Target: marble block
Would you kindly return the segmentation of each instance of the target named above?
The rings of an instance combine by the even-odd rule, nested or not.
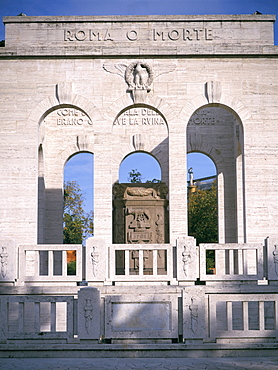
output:
[[[78,293],[78,338],[82,340],[82,339],[93,340],[99,340],[100,336],[100,293],[98,289],[93,287],[86,287],[80,289]]]

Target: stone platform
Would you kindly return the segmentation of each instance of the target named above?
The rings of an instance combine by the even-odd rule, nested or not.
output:
[[[278,357],[263,358],[245,357],[243,358],[190,358],[185,359],[177,358],[153,358],[149,359],[137,358],[126,359],[118,358],[95,359],[89,358],[58,358],[45,358],[43,359],[39,358],[1,359],[0,365],[0,369],[7,369],[11,370],[15,369],[26,370],[36,370],[59,369],[63,370],[70,369],[92,369],[96,370],[131,369],[169,369],[174,370],[178,369],[189,370],[195,369],[202,370],[213,370],[218,369],[233,370],[238,369],[245,370],[250,369],[258,370],[263,369],[274,370],[278,368]]]

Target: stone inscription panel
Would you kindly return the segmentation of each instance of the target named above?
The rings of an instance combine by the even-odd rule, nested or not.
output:
[[[108,338],[134,338],[138,339],[143,338],[176,338],[178,335],[178,298],[174,295],[164,295],[162,299],[158,299],[154,296],[144,294],[139,296],[135,294],[136,295],[125,295],[124,300],[122,296],[110,296],[105,301],[105,320],[106,324],[105,331],[105,336]]]
[[[117,41],[117,39],[128,41],[136,41],[142,39],[142,36],[148,40],[153,41],[186,41],[190,42],[207,41],[212,41],[214,38],[212,29],[200,27],[192,28],[188,27],[184,28],[180,27],[168,29],[170,28],[158,27],[160,28],[152,28],[148,30],[148,35],[144,35],[144,33],[138,29],[132,29],[125,31],[120,35],[111,29],[64,29],[64,41],[68,42],[77,41],[82,42],[87,41],[91,42],[108,41]]]
[[[113,330],[118,331],[131,331],[138,330],[142,331],[157,330],[171,330],[171,302],[160,303],[156,302],[124,303],[118,303],[114,302],[112,305],[112,326]]]
[[[5,17],[4,21],[6,25],[6,40],[9,45],[48,45],[52,47],[59,46],[70,46],[74,45],[121,48],[127,48],[131,46],[153,47],[162,46],[189,47],[193,45],[199,45],[208,46],[212,44],[234,44],[273,45],[273,25],[274,17],[270,15],[228,15],[213,15],[189,16],[163,16],[95,17],[35,17],[21,17]]]
[[[80,110],[76,108],[71,108],[68,107],[64,108],[58,109],[49,114],[45,120],[45,123],[49,124],[50,126],[54,126],[64,128],[69,127],[88,126],[92,126],[93,124],[91,120],[85,113]]]
[[[138,125],[143,126],[162,126],[166,125],[166,123],[164,119],[155,111],[151,109],[145,108],[134,108],[126,111],[119,116],[114,122],[114,126],[127,126],[129,125],[134,126]]]
[[[128,133],[144,133],[161,134],[168,135],[168,130],[167,125],[163,117],[153,109],[143,107],[139,107],[127,110],[118,116],[115,120],[113,124],[113,132],[117,132],[122,134],[123,132]]]
[[[205,108],[200,110],[193,114],[189,120],[188,125],[189,126],[197,127],[200,126],[224,126],[226,125],[234,122],[234,118],[232,114],[228,111],[223,109],[219,110],[218,108],[211,107],[206,109]]]

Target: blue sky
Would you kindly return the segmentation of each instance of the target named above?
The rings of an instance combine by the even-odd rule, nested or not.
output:
[[[23,13],[29,16],[82,15],[165,15],[178,14],[182,15],[213,14],[251,14],[258,11],[264,14],[274,14],[278,17],[278,0],[46,0],[0,0],[0,16],[14,16]],[[92,174],[93,163],[91,155],[80,156],[73,157],[66,168],[65,179],[77,180],[80,184],[87,200],[86,203],[88,211],[93,203],[91,185],[93,181],[91,174]],[[120,173],[120,181],[124,182],[127,179],[129,170],[136,169],[142,173],[143,181],[150,180],[154,178],[160,178],[160,170],[158,165],[154,166],[146,160],[133,161],[128,158],[123,164]],[[194,172],[194,178],[206,177],[215,174],[215,169],[214,165],[210,159],[199,154],[190,154],[188,157],[188,168],[193,166]],[[4,30],[4,25],[0,22],[0,40],[5,39]],[[275,44],[278,45],[278,27],[276,23],[275,28]]]

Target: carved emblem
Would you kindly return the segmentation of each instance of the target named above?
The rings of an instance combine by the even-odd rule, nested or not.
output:
[[[84,307],[85,326],[85,327],[87,334],[89,334],[91,330],[91,325],[93,317],[93,307],[91,301],[91,299],[86,299],[86,303]]]
[[[154,78],[152,68],[146,63],[142,62],[138,61],[140,62],[134,62],[129,65],[126,69],[125,74],[125,80],[128,85],[129,92],[130,91],[137,89],[146,90],[149,92],[151,90],[150,87],[152,83]]]
[[[98,269],[99,257],[99,253],[96,252],[96,248],[97,247],[93,246],[93,249],[91,253],[91,259],[93,274],[94,278],[96,276]]]
[[[128,244],[129,243],[148,243],[151,239],[151,233],[149,230],[151,227],[150,214],[149,210],[145,209],[145,210],[138,209],[136,210],[128,210],[128,214],[130,214],[133,216],[133,220],[129,223],[128,228],[130,230],[127,235]]]
[[[2,252],[0,254],[1,273],[2,278],[5,278],[7,273],[8,257],[8,253],[6,251],[6,247],[2,247]]]
[[[116,63],[117,64],[106,63],[102,66],[104,70],[110,73],[117,74],[124,78],[128,86],[128,92],[131,92],[135,103],[140,100],[144,100],[145,95],[140,92],[147,92],[151,91],[151,85],[156,77],[162,74],[168,73],[174,71],[177,65],[173,64],[164,64],[159,65],[159,68],[155,69],[147,63],[143,61],[135,61],[130,64],[126,64]]]
[[[277,276],[278,274],[278,254],[277,245],[274,245],[273,256],[275,268],[275,272]]]

